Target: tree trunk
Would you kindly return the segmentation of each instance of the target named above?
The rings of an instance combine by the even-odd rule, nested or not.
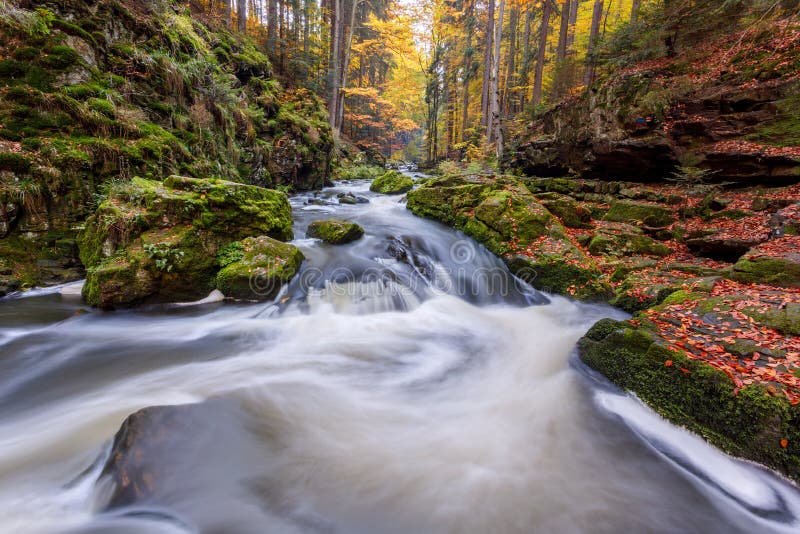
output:
[[[489,123],[489,105],[490,95],[489,80],[491,73],[492,49],[492,45],[494,34],[494,20],[495,0],[488,0],[488,15],[485,47],[483,81],[481,107],[481,125],[488,127]]]
[[[584,85],[589,86],[593,82],[595,65],[594,59],[592,56],[595,50],[596,43],[599,33],[600,25],[603,12],[603,8],[604,0],[595,0],[591,25],[589,43],[589,47],[587,52],[586,69],[584,77]]]
[[[510,114],[513,91],[516,86],[516,65],[517,43],[517,35],[519,16],[519,7],[512,7],[510,11],[509,22],[509,42],[507,66],[505,85],[503,89],[503,103],[502,107],[506,117]]]
[[[466,46],[464,56],[464,63],[463,90],[461,138],[462,142],[467,141],[467,135],[470,99],[470,83],[472,79],[473,73],[472,38],[475,24],[474,17],[474,5],[472,0],[467,0],[466,13]]]
[[[246,8],[247,0],[237,0],[237,23],[238,31],[242,33],[246,33],[247,29],[247,10]]]
[[[496,153],[498,161],[502,153],[503,147],[503,138],[500,111],[498,77],[499,73],[501,44],[503,24],[503,17],[505,4],[505,0],[500,0],[498,11],[498,20],[496,26],[490,93],[491,103],[490,107],[491,121],[489,140],[495,142]]]
[[[533,9],[529,6],[525,19],[525,25],[523,41],[522,67],[519,78],[519,84],[524,88],[519,92],[519,109],[524,109],[527,100],[530,66],[532,62],[532,56],[530,44],[531,29],[533,18]]]
[[[550,18],[552,10],[551,0],[545,0],[543,7],[542,17],[539,34],[539,40],[534,78],[532,102],[534,106],[538,106],[541,102],[542,96],[542,89],[544,66],[546,55],[547,40],[549,29]]]
[[[571,7],[571,0],[564,0],[561,13],[560,29],[558,45],[556,58],[559,63],[565,59],[568,45],[569,24],[571,13],[570,11]]]
[[[633,0],[631,11],[630,22],[631,24],[635,24],[637,22],[639,9],[640,9],[641,0]]]
[[[570,11],[570,17],[568,33],[567,42],[567,49],[571,48],[574,43],[575,35],[575,28],[577,21],[577,17],[579,5],[579,0],[571,0]]]
[[[344,57],[341,68],[341,80],[340,89],[346,89],[348,81],[348,73],[352,46],[355,29],[356,17],[356,13],[359,5],[361,4],[361,0],[352,0],[352,4],[348,37],[343,51]],[[337,131],[341,131],[341,126],[343,122],[344,104],[344,93],[340,91],[339,97],[340,101],[337,107],[337,115],[336,119]]]
[[[221,0],[220,2],[222,13],[222,19],[225,26],[229,28],[231,23],[231,7],[230,0]]]
[[[278,16],[277,5],[277,0],[268,0],[267,41],[267,45],[271,54],[276,54],[277,50],[277,20]]]
[[[341,6],[342,0],[330,0],[330,54],[329,65],[330,91],[328,104],[329,118],[330,125],[333,130],[335,135],[339,133],[336,129],[336,125],[338,114],[336,107],[339,101],[339,87],[340,75],[339,54]]]

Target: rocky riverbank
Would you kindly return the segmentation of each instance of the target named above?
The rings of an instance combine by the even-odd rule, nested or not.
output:
[[[50,1],[35,9],[24,9],[13,2],[0,5],[0,295],[20,289],[80,279],[84,274],[76,239],[85,221],[116,187],[130,182],[133,177],[159,181],[173,174],[203,178],[214,178],[272,188],[300,190],[322,187],[330,177],[333,139],[322,101],[306,89],[283,87],[274,76],[268,57],[255,41],[187,10],[186,5],[173,2],[129,2],[102,0],[95,2]]]
[[[628,321],[599,323],[580,343],[581,359],[624,389],[631,390],[662,415],[693,430],[724,450],[760,462],[800,481],[800,279],[800,186],[727,190],[703,187],[688,191],[674,187],[576,179],[519,179],[509,176],[452,176],[432,179],[408,194],[408,206],[414,213],[459,228],[504,259],[511,269],[539,289],[585,300],[608,302],[635,315]]]

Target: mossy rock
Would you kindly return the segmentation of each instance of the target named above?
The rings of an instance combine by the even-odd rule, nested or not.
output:
[[[673,209],[654,204],[624,200],[620,200],[612,203],[611,207],[604,217],[606,221],[636,224],[642,224],[652,227],[664,227],[669,225],[675,221]]]
[[[355,223],[338,219],[326,219],[310,222],[307,231],[307,236],[320,239],[327,243],[334,245],[338,245],[348,243],[359,239],[364,235],[364,231],[362,227]]]
[[[703,362],[688,358],[684,353],[667,350],[654,333],[627,323],[604,319],[597,323],[578,343],[580,359],[623,389],[632,391],[653,409],[675,424],[684,426],[730,454],[752,460],[779,471],[796,481],[800,480],[800,406],[793,406],[783,396],[773,396],[761,385],[746,386],[736,393],[734,384],[726,374]],[[789,440],[787,448],[780,445],[783,439]]]
[[[592,213],[590,209],[570,197],[549,193],[546,195],[554,195],[547,198],[539,198],[546,209],[559,218],[564,226],[577,229],[584,228],[591,228]]]
[[[513,177],[448,176],[428,181],[420,187],[408,193],[408,207],[414,214],[441,222],[461,230],[481,243],[505,261],[511,271],[536,288],[545,291],[590,300],[605,299],[610,289],[601,281],[602,273],[594,262],[571,242],[563,226],[533,195],[528,189]]]
[[[220,249],[230,242],[255,234],[287,239],[291,238],[291,210],[284,193],[238,183],[171,176],[164,183],[136,178],[113,188],[109,197],[88,220],[78,239],[81,260],[87,268],[87,280],[83,292],[88,304],[105,308],[127,307],[144,302],[168,302],[194,300],[206,296],[215,286],[215,277],[220,267],[217,255]]]
[[[405,193],[411,190],[414,184],[412,179],[397,171],[389,170],[381,176],[375,179],[370,186],[370,191],[390,195]]]
[[[303,255],[297,247],[264,236],[247,239],[228,245],[220,256],[221,269],[216,277],[216,287],[226,296],[246,300],[272,300],[277,296],[281,288],[297,274],[304,259]]]
[[[755,283],[794,288],[800,287],[800,252],[790,253],[779,256],[771,256],[754,249],[737,261],[733,268],[731,278],[740,282]]]
[[[643,234],[641,230],[632,226],[622,224],[611,227],[600,227],[588,246],[589,252],[594,255],[605,255],[620,256],[643,255],[662,257],[669,255],[672,251],[668,246]]]

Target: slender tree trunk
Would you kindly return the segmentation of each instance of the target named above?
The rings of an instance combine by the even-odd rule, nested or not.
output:
[[[491,124],[489,140],[495,142],[496,154],[499,161],[503,148],[503,137],[501,119],[500,100],[498,81],[500,66],[500,58],[505,0],[500,0],[498,11],[498,20],[496,25],[491,82],[490,94],[491,102],[490,108],[491,116]]]
[[[463,143],[467,140],[467,135],[470,99],[470,84],[473,74],[473,61],[472,42],[475,23],[474,18],[474,5],[472,0],[467,0],[466,13],[466,46],[464,56],[464,63],[463,67],[464,71],[463,82],[463,98],[461,134],[461,139]]]
[[[579,0],[571,0],[570,9],[570,16],[568,33],[567,42],[567,49],[571,48],[574,43],[575,35],[575,28],[577,21],[578,12],[579,6]]]
[[[491,74],[492,64],[492,45],[494,34],[494,22],[495,0],[488,0],[488,13],[487,28],[485,42],[484,66],[481,107],[481,125],[488,127],[489,123],[489,107],[490,93],[489,81]]]
[[[237,23],[238,31],[242,33],[246,33],[247,29],[247,10],[246,8],[247,0],[237,0]]]
[[[630,23],[635,24],[638,19],[638,15],[641,3],[641,0],[633,0],[631,10]]]
[[[222,12],[222,20],[225,26],[229,29],[231,22],[231,7],[230,0],[220,0],[220,4]]]
[[[278,15],[277,4],[277,0],[268,0],[267,8],[268,12],[267,17],[267,47],[272,54],[276,54],[277,50],[277,21]]]
[[[519,83],[523,89],[518,92],[519,108],[515,112],[523,109],[527,101],[530,67],[532,60],[532,56],[530,44],[531,30],[534,10],[529,6],[525,19],[525,24],[523,42],[522,66],[519,78]]]
[[[352,0],[352,6],[350,16],[350,23],[348,31],[348,38],[343,50],[344,56],[341,73],[341,89],[347,89],[349,65],[351,57],[351,52],[355,29],[357,7],[361,4],[361,0]],[[339,98],[341,102],[337,106],[337,114],[336,123],[339,131],[343,122],[344,106],[344,93],[340,91]]]
[[[309,60],[309,48],[310,26],[311,10],[312,0],[303,0],[303,48],[304,58],[307,63]]]
[[[339,89],[340,73],[339,56],[341,4],[342,0],[330,0],[330,55],[329,64],[330,92],[328,106],[329,110],[329,123],[336,136],[339,132],[336,129],[336,125],[338,114],[336,107],[339,101]]]
[[[593,82],[595,65],[594,60],[592,56],[595,50],[597,38],[598,38],[601,20],[603,13],[603,8],[604,0],[595,0],[591,25],[589,42],[589,46],[587,54],[586,69],[584,77],[584,85],[589,86]]]
[[[571,12],[570,13],[571,5],[571,0],[564,0],[561,13],[560,29],[558,45],[556,58],[559,63],[565,59],[568,45],[569,23]]]
[[[546,55],[547,39],[549,30],[550,18],[552,11],[552,5],[551,0],[545,0],[543,7],[541,25],[540,23],[539,39],[536,64],[534,75],[534,79],[532,101],[534,107],[541,103],[544,66]]]
[[[506,77],[503,92],[502,108],[506,117],[509,116],[511,108],[511,101],[513,97],[513,91],[517,84],[516,78],[517,35],[519,15],[519,8],[515,6],[510,9],[509,20],[509,41]]]

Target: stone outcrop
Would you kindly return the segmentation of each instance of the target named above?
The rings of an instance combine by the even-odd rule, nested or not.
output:
[[[277,191],[219,180],[206,180],[173,176],[162,183],[138,178],[119,185],[88,220],[79,238],[80,258],[88,270],[82,295],[89,304],[106,308],[125,307],[144,302],[182,302],[202,298],[215,288],[216,275],[221,266],[218,252],[233,241],[252,236],[267,236],[279,239],[292,239],[291,210],[285,195]],[[273,260],[291,245],[280,244],[269,251]]]

